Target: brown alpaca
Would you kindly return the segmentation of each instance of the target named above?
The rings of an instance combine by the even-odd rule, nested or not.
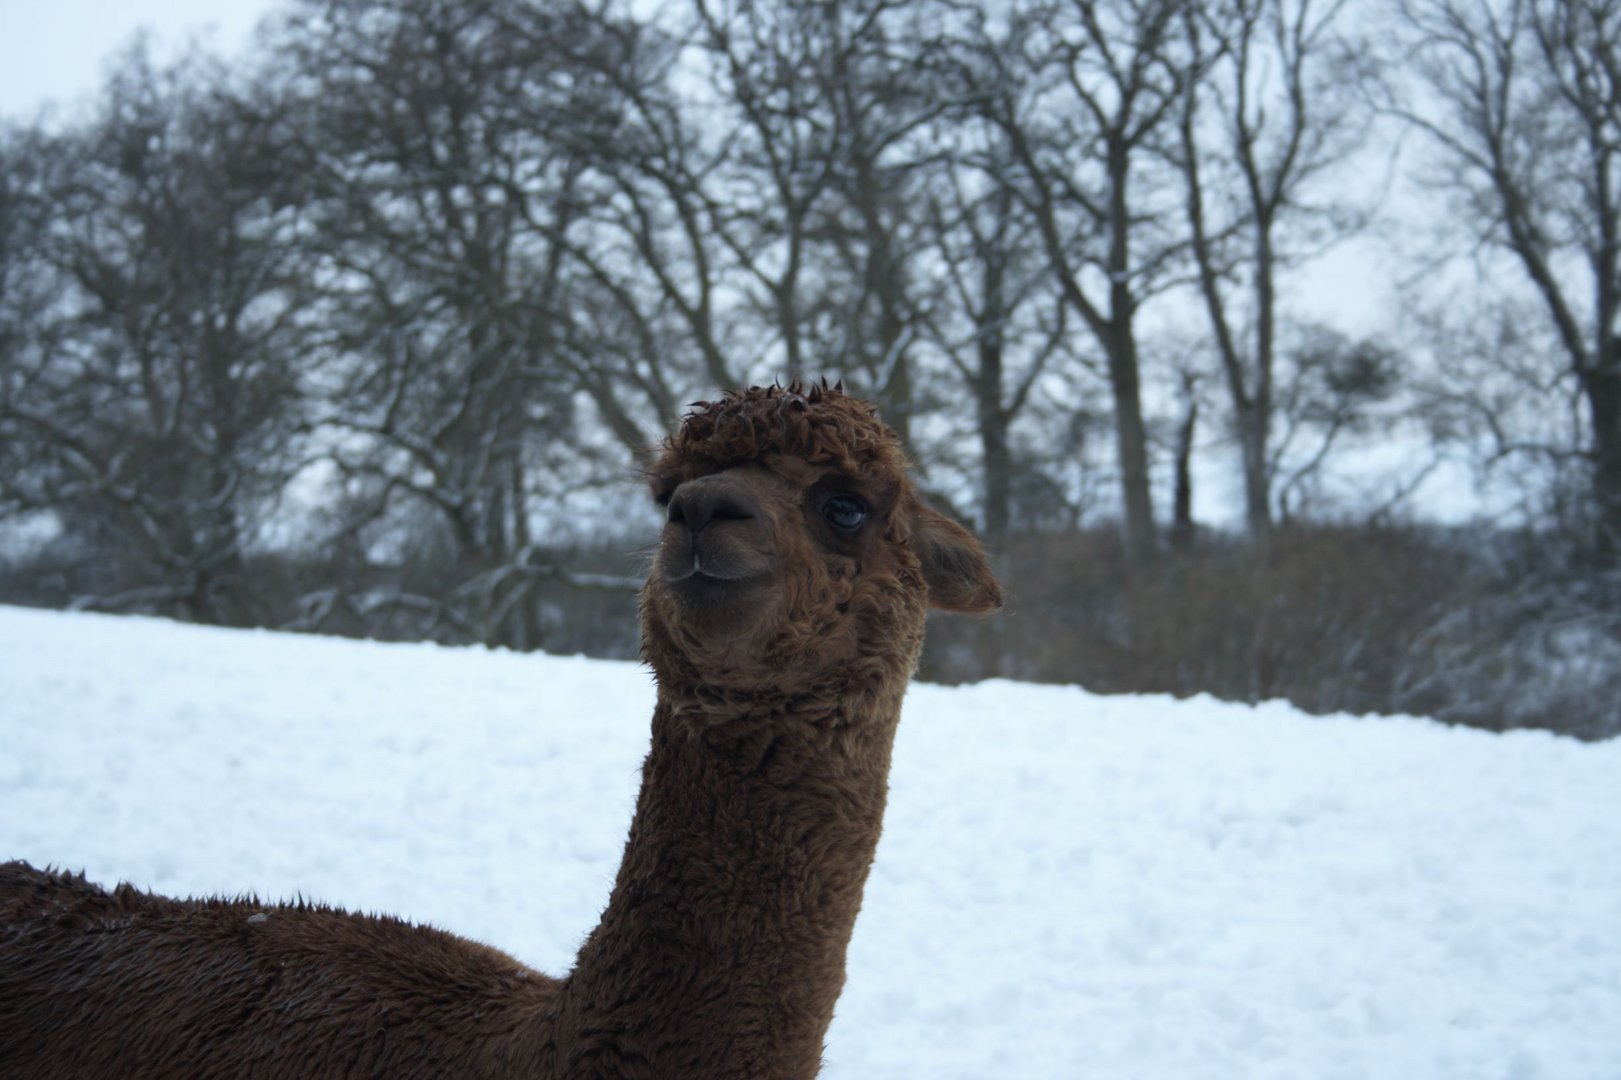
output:
[[[110,893],[77,877],[13,863],[0,868],[0,1077],[496,1077],[676,1080],[785,1080],[815,1076],[884,810],[891,748],[903,694],[920,652],[926,607],[982,613],[1000,605],[1000,591],[974,538],[918,500],[900,446],[870,405],[832,388],[754,388],[696,408],[665,446],[650,479],[669,516],[642,598],[643,651],[659,682],[650,749],[628,842],[608,906],[566,979],[550,979],[496,950],[432,929],[305,904],[163,899],[123,885]]]

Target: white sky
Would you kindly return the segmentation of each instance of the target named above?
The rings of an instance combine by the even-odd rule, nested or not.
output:
[[[272,0],[0,0],[0,117],[27,119],[49,101],[65,107],[98,90],[108,57],[125,47],[141,27],[153,34],[160,56],[180,46],[194,34],[207,33],[215,46],[226,55],[235,53],[247,40],[257,21],[274,7]]]

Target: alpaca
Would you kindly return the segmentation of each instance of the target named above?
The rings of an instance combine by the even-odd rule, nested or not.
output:
[[[624,857],[604,913],[565,979],[548,978],[495,949],[430,928],[308,904],[263,904],[251,899],[174,900],[13,862],[0,868],[0,1077],[503,1077],[635,1080],[800,1080],[817,1074],[885,804],[891,749],[904,691],[920,654],[926,607],[977,614],[1000,607],[1001,591],[972,535],[919,500],[898,442],[870,404],[825,385],[755,388],[696,406],[664,444],[649,480],[668,517],[640,601],[644,659],[658,680],[650,747]]]

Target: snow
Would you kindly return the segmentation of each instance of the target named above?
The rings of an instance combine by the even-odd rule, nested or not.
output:
[[[826,1078],[1534,1078],[1621,1078],[1621,743],[1586,745],[1535,732],[1497,736],[1410,719],[1308,718],[1285,706],[1089,695],[1077,689],[994,682],[966,688],[913,687],[896,751],[890,815],[850,954],[848,983],[828,1040]],[[393,912],[493,943],[548,971],[562,972],[605,901],[630,813],[652,700],[651,678],[634,664],[208,629],[150,620],[0,608],[0,856],[81,868],[103,883],[124,879],[167,893],[301,894],[355,909]]]

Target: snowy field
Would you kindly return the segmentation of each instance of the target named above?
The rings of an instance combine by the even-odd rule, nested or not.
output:
[[[1413,720],[1310,719],[1286,707],[1090,696],[1076,689],[991,683],[965,689],[913,688],[896,752],[891,812],[850,954],[849,979],[828,1042],[826,1077],[840,1079],[1048,1078],[1621,1078],[1621,743],[1591,746],[1531,732],[1500,737]],[[158,621],[0,609],[0,857],[52,862],[169,893],[301,894],[356,909],[394,912],[496,944],[534,965],[561,974],[605,901],[629,817],[653,694],[648,675],[629,664],[203,629]]]

